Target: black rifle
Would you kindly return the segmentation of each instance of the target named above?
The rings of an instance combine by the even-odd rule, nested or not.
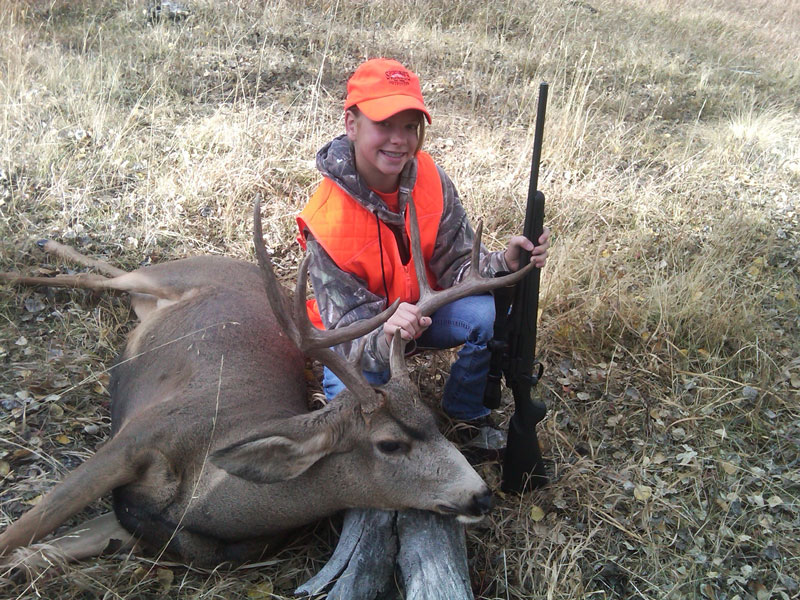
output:
[[[488,408],[497,408],[500,403],[500,385],[502,374],[513,395],[515,412],[510,421],[503,470],[502,491],[522,492],[526,487],[535,488],[545,485],[547,480],[535,427],[545,417],[546,408],[543,403],[534,401],[531,397],[532,390],[541,377],[544,368],[535,358],[540,277],[540,269],[536,268],[514,287],[495,290],[496,318],[494,328],[494,338],[490,343],[491,361],[484,402]],[[548,85],[540,83],[532,162],[523,235],[537,245],[543,231],[544,209],[544,196],[537,188]],[[522,258],[520,269],[529,262],[531,254],[526,252]]]

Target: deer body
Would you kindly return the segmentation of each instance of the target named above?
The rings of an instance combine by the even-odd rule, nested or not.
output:
[[[302,516],[280,508],[288,502],[300,512],[307,509],[291,499],[299,497],[284,484],[257,484],[229,474],[207,460],[211,454],[241,440],[241,431],[255,431],[274,420],[307,413],[304,357],[273,319],[256,265],[218,257],[203,257],[150,268],[141,274],[167,279],[174,276],[173,270],[202,274],[202,280],[186,282],[185,297],[153,311],[131,334],[130,341],[111,374],[113,436],[118,437],[128,429],[136,435],[137,462],[149,464],[140,478],[113,491],[115,512],[123,526],[159,546],[171,538],[181,555],[191,555],[194,548],[210,545],[214,540],[244,540],[275,535],[306,522]],[[215,563],[226,557],[209,556],[201,562]],[[178,523],[183,532],[173,539]],[[317,518],[312,502],[310,519]]]
[[[128,343],[111,373],[112,439],[65,483],[75,489],[76,501],[53,503],[45,512],[62,521],[100,495],[88,482],[98,462],[113,466],[98,484],[103,488],[122,483],[114,492],[115,511],[121,523],[145,541],[167,542],[181,526],[182,532],[173,538],[179,553],[206,563],[222,562],[218,556],[194,556],[184,538],[197,538],[198,546],[207,546],[216,539],[243,540],[276,535],[304,522],[302,505],[294,501],[295,511],[280,508],[297,492],[288,488],[283,496],[281,484],[257,484],[228,474],[207,459],[214,452],[242,439],[242,431],[257,431],[260,425],[307,412],[303,354],[278,327],[270,309],[257,265],[220,257],[199,257],[148,267],[120,277],[137,280],[137,287],[168,290],[173,299],[162,298],[160,307],[146,309],[141,323],[130,334]],[[40,529],[33,533],[21,519],[0,537],[3,543],[11,536],[9,548],[49,532]],[[134,297],[134,306],[153,304],[151,295]],[[33,510],[23,520],[39,521]],[[323,501],[317,510],[330,514]],[[309,516],[316,519],[313,502]]]
[[[260,266],[228,258],[203,256],[154,265],[128,273],[49,241],[44,249],[97,269],[106,274],[32,278],[0,273],[0,278],[22,284],[111,290],[129,293],[140,323],[130,334],[125,348],[111,372],[112,434],[110,440],[0,536],[0,556],[42,538],[94,500],[113,490],[115,515],[124,528],[144,544],[166,549],[195,564],[210,565],[256,557],[294,528],[347,508],[424,509],[474,520],[489,511],[492,497],[486,485],[454,446],[439,433],[432,413],[420,400],[404,366],[399,334],[392,348],[392,380],[376,390],[364,380],[359,367],[348,363],[327,347],[363,335],[387,319],[392,309],[372,319],[329,332],[316,331],[305,316],[305,265],[301,265],[293,313],[263,247],[257,206],[255,237]],[[309,413],[307,409],[304,354],[323,360],[349,388],[324,408]],[[504,284],[498,279],[444,292],[436,300],[426,299],[429,314],[456,294],[466,295]]]

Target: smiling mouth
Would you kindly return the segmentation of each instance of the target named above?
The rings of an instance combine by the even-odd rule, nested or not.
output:
[[[399,159],[404,157],[405,156],[405,152],[394,152],[383,150],[380,151],[386,156],[393,159]]]

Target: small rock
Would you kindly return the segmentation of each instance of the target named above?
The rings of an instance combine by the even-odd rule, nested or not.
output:
[[[774,545],[770,544],[770,545],[766,546],[763,552],[763,556],[769,560],[779,560],[781,557],[780,553]]]
[[[789,576],[779,572],[778,576],[783,586],[786,587],[787,591],[791,593],[795,593],[800,590],[800,586],[795,579]]]
[[[630,397],[632,399],[637,401],[641,399],[641,395],[639,391],[635,388],[636,387],[630,386],[626,388],[625,392],[626,396]]]
[[[758,396],[758,390],[750,386],[744,386],[742,389],[742,394],[745,399],[752,401],[756,400]]]
[[[44,310],[45,306],[44,302],[39,297],[36,296],[27,298],[24,302],[24,306],[25,310],[31,313],[38,313]]]

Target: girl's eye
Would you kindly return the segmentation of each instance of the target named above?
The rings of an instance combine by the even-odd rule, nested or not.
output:
[[[381,441],[376,444],[378,449],[385,454],[391,455],[404,454],[408,452],[409,446],[405,442],[395,441]]]

